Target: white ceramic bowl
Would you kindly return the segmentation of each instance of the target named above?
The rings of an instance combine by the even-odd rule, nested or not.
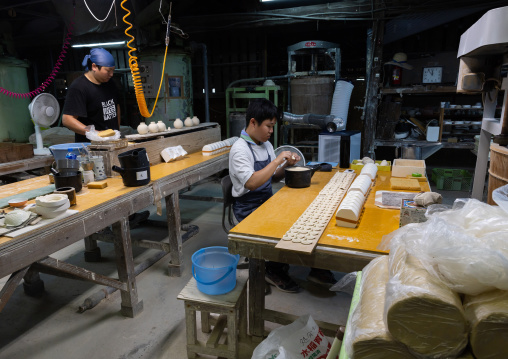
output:
[[[36,198],[36,202],[37,206],[46,207],[58,207],[63,205],[67,202],[69,201],[68,196],[65,194],[57,194],[53,193],[45,196],[41,196]]]
[[[52,207],[36,206],[35,208],[35,212],[40,215],[44,218],[54,218],[64,213],[70,206],[69,200],[67,198],[67,203],[57,207]]]
[[[9,206],[14,207],[22,207],[26,205],[27,201],[27,199],[25,198],[15,198],[8,201],[9,205]]]

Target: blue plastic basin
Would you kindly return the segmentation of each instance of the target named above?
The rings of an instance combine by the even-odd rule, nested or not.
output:
[[[55,160],[64,159],[65,159],[66,154],[68,153],[68,149],[71,148],[73,153],[77,156],[78,156],[84,153],[84,151],[83,144],[84,146],[88,146],[92,143],[66,143],[62,144],[59,144],[50,146],[49,148],[51,152],[55,159]]]
[[[214,246],[201,249],[195,252],[192,256],[192,273],[197,282],[197,286],[200,291],[206,294],[213,295],[218,295],[227,293],[233,290],[236,285],[236,269],[240,255],[233,255],[229,253],[227,247]]]

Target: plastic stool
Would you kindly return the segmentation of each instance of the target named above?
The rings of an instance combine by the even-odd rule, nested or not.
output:
[[[247,304],[246,285],[248,277],[248,273],[243,273],[237,272],[237,280],[235,288],[231,292],[221,295],[208,295],[203,293],[198,290],[196,281],[193,277],[179,294],[177,298],[184,301],[185,310],[187,345],[187,350],[188,358],[195,358],[197,354],[203,354],[234,359],[238,358],[239,346],[239,338],[247,338]],[[201,311],[201,325],[203,333],[210,333],[205,344],[197,340],[197,324],[196,311]],[[227,344],[219,344],[219,340],[227,326]],[[219,314],[218,320],[211,318],[210,313]]]

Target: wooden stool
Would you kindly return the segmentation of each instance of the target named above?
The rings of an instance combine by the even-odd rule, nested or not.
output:
[[[237,272],[237,280],[235,289],[228,293],[221,295],[207,295],[198,290],[196,281],[193,277],[176,298],[184,300],[186,321],[187,345],[187,353],[189,358],[195,358],[197,353],[229,358],[233,359],[238,358],[239,346],[239,338],[247,338],[247,305],[246,284],[248,277],[248,270],[243,273]],[[201,311],[201,325],[203,333],[211,333],[205,343],[201,343],[197,338],[196,311]],[[227,345],[218,343],[224,331],[227,326]],[[220,314],[218,319],[211,317],[210,313]]]

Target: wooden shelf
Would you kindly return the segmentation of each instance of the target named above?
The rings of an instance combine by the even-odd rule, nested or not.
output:
[[[456,86],[415,86],[411,87],[389,88],[381,88],[379,92],[383,95],[390,94],[433,94],[452,93],[456,93]]]

